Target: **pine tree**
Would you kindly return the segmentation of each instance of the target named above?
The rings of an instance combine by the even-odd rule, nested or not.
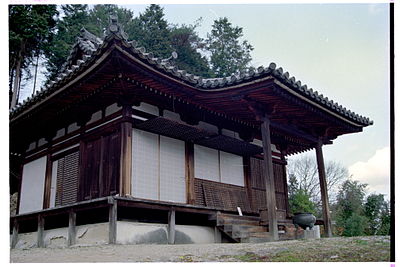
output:
[[[79,35],[80,31],[83,27],[89,23],[88,5],[62,5],[61,7],[64,17],[58,21],[56,29],[56,33],[54,37],[52,42],[48,45],[45,51],[45,55],[48,59],[46,66],[48,71],[47,78],[50,80],[55,77],[62,66],[65,62],[70,52],[73,45],[76,41],[76,39]]]
[[[250,53],[254,49],[247,40],[240,42],[240,40],[243,36],[243,29],[240,27],[233,27],[226,17],[214,21],[212,28],[211,33],[207,35],[207,50],[211,53],[210,62],[214,77],[222,77],[229,76],[234,73],[242,72],[248,68],[249,64],[252,59]]]
[[[211,71],[209,67],[208,62],[206,57],[201,55],[200,51],[204,51],[205,45],[204,41],[198,36],[195,30],[198,24],[194,25],[182,25],[178,26],[176,25],[171,28],[170,37],[172,49],[178,53],[178,57],[175,61],[176,65],[181,69],[183,69],[191,73],[207,78],[211,76]]]
[[[144,47],[148,51],[152,52],[156,57],[165,58],[169,58],[173,50],[170,39],[170,32],[168,28],[168,24],[164,17],[163,9],[158,5],[153,4],[146,8],[145,12],[136,17],[132,21],[125,29],[126,32],[130,38],[138,42],[139,45]]]

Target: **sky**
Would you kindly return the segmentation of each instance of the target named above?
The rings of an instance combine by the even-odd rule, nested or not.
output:
[[[369,184],[369,193],[375,192],[389,195],[390,164],[389,157],[389,125],[390,121],[389,112],[389,5],[372,3],[346,4],[314,4],[213,4],[189,5],[175,4],[163,5],[166,21],[175,24],[194,24],[197,19],[202,18],[202,22],[197,31],[204,39],[214,20],[220,17],[227,17],[232,24],[243,28],[244,38],[255,48],[252,52],[252,65],[256,67],[274,62],[304,84],[360,115],[366,116],[374,121],[374,125],[364,128],[364,132],[341,136],[323,148],[325,161],[335,161],[348,168],[353,179]],[[135,16],[144,11],[147,4],[141,5],[121,5],[133,10]],[[315,158],[315,151],[304,153]],[[24,94],[26,98],[31,92],[28,88]],[[288,159],[297,159],[297,155]]]
[[[333,145],[324,146],[324,161],[336,161],[348,168],[352,179],[369,184],[368,191],[389,195],[390,163],[390,153],[389,78],[389,4],[364,3],[362,4],[258,4],[216,5],[162,5],[167,22],[179,24],[192,24],[199,18],[203,19],[198,31],[199,35],[204,38],[209,31],[214,20],[220,17],[227,17],[232,24],[243,28],[244,37],[254,48],[252,55],[252,65],[256,67],[261,65],[268,66],[270,62],[274,62],[308,86],[357,113],[373,120],[375,124],[365,128],[362,133],[341,136],[334,140]],[[134,11],[135,16],[144,11],[146,5],[122,5]],[[310,151],[309,155],[315,158],[315,151]]]

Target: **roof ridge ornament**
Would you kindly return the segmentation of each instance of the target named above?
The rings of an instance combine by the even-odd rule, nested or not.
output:
[[[128,37],[123,28],[118,22],[118,16],[116,15],[110,15],[109,20],[109,25],[106,32],[107,36],[111,35],[112,34],[122,39],[127,40]]]

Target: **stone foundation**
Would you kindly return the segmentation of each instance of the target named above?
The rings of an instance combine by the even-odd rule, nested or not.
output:
[[[139,223],[137,222],[117,221],[117,235],[116,244],[168,244],[168,233],[167,224]],[[188,244],[215,243],[215,231],[213,227],[187,225],[175,225],[175,244]],[[76,226],[76,246],[97,245],[108,244],[109,232],[109,223],[98,223],[96,224]],[[68,227],[48,230],[44,230],[44,246],[49,248],[66,247],[67,245]],[[15,248],[20,249],[31,248],[37,246],[37,232],[18,234],[18,241]]]

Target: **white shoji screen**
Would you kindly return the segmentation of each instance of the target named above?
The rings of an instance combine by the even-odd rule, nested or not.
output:
[[[170,138],[164,136],[160,136],[160,200],[166,201],[179,202],[186,203],[186,192],[185,169],[185,143],[182,141]]]
[[[194,157],[195,177],[198,178],[220,182],[219,176],[220,178],[219,171],[219,167],[218,150],[213,149],[197,145],[194,145]]]
[[[235,185],[244,186],[244,178],[243,159],[241,156],[235,155],[233,154],[220,151],[220,162],[221,178],[221,182]]]
[[[43,206],[43,200],[46,165],[47,160],[46,156],[40,158],[28,163],[23,166],[22,182],[21,189],[20,203],[19,210],[19,214],[35,211],[42,210]]]
[[[132,161],[132,173],[133,177],[132,182],[132,193],[134,197],[159,200],[158,191],[159,183],[158,179],[159,167],[159,152],[158,135],[135,129],[133,129],[133,138]]]

